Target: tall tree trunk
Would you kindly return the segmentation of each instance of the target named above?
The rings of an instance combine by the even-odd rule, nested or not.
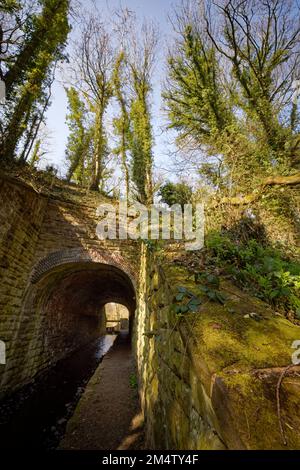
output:
[[[29,117],[32,105],[32,98],[31,94],[26,90],[24,94],[20,99],[15,109],[7,127],[4,133],[4,137],[1,143],[0,148],[0,157],[7,160],[11,160],[15,155],[17,145],[26,127]]]
[[[37,162],[38,162],[40,157],[39,158],[39,153],[41,145],[41,141],[39,138],[36,142],[33,152],[30,162],[30,166],[33,167],[34,167]]]
[[[29,132],[28,132],[27,136],[22,152],[20,156],[20,161],[25,162],[27,159],[30,152],[32,148],[36,133],[36,129],[39,127],[38,124],[39,117],[37,113],[33,118],[32,121]]]
[[[105,143],[103,133],[103,110],[101,105],[98,105],[99,107],[96,114],[95,132],[94,136],[95,142],[95,147],[93,159],[93,169],[91,178],[90,189],[95,191],[99,191],[99,187],[103,171],[103,161],[105,149]]]
[[[130,179],[129,170],[127,162],[127,156],[126,151],[127,145],[125,133],[125,129],[123,127],[122,138],[122,149],[121,154],[123,170],[124,170],[125,182],[125,190],[126,192],[125,197],[128,201],[129,196],[130,186]]]

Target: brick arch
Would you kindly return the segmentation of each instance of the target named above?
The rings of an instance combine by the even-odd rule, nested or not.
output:
[[[98,248],[95,250],[88,250],[73,248],[74,249],[54,251],[50,253],[45,257],[39,260],[34,267],[30,276],[30,284],[37,284],[51,269],[71,263],[77,263],[90,262],[114,266],[127,274],[135,287],[137,274],[128,257],[123,255],[118,252],[112,252],[106,249]]]
[[[130,313],[132,326],[136,305],[136,279],[129,259],[119,253],[111,253],[102,249],[92,253],[83,250],[74,249],[53,252],[38,261],[31,274],[24,298],[22,310],[22,326],[17,330],[14,340],[13,349],[17,350],[22,345],[25,353],[18,360],[18,380],[26,382],[27,378],[33,376],[54,364],[68,354],[95,339],[105,332],[105,322],[104,305],[111,302],[116,302],[127,307]]]
[[[1,291],[7,304],[2,308],[0,325],[1,340],[5,341],[7,348],[7,363],[5,367],[0,367],[0,397],[31,380],[35,375],[60,359],[64,354],[63,347],[49,352],[47,340],[54,323],[48,325],[44,318],[50,318],[50,311],[52,306],[53,319],[62,322],[65,315],[55,317],[55,308],[59,306],[59,302],[55,304],[55,294],[69,284],[79,285],[81,273],[86,272],[86,294],[91,283],[100,285],[101,277],[100,271],[104,269],[111,276],[116,275],[118,281],[130,291],[133,297],[134,287],[139,285],[140,242],[129,240],[99,240],[96,234],[98,220],[97,209],[103,198],[93,194],[77,191],[77,188],[59,187],[41,194],[17,180],[5,178],[0,187],[2,236],[1,244],[1,263],[0,270],[4,273]],[[89,321],[92,327],[94,319],[91,313],[96,302],[96,297],[86,309],[82,318]],[[80,307],[76,291],[70,304],[69,314]],[[135,302],[127,296],[120,297],[120,302],[130,303],[133,312]],[[58,324],[57,337],[62,332]],[[72,344],[65,352],[71,352]]]

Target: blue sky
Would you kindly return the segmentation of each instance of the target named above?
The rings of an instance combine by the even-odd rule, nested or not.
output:
[[[151,18],[157,23],[160,29],[161,39],[156,70],[153,83],[154,87],[154,95],[152,111],[155,142],[154,152],[155,158],[155,165],[159,168],[169,168],[168,152],[173,146],[167,143],[171,139],[160,129],[164,123],[163,114],[161,110],[161,102],[160,97],[161,89],[164,73],[164,53],[166,49],[167,38],[172,34],[172,28],[168,21],[168,14],[171,13],[174,5],[174,0],[94,0],[100,12],[109,17],[112,11],[120,6],[135,11],[140,18]],[[53,86],[52,97],[52,104],[47,114],[47,129],[50,133],[50,147],[51,151],[46,158],[46,163],[50,163],[60,168],[63,175],[64,171],[64,152],[68,134],[68,130],[65,123],[65,118],[67,111],[67,103],[62,81],[58,73],[57,79]],[[89,0],[84,0],[83,4],[85,8],[89,8],[88,4],[93,5]],[[159,170],[167,177],[171,176],[167,171]]]

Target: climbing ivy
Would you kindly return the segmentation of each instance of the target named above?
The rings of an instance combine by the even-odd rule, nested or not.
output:
[[[195,283],[200,284],[200,289],[210,300],[224,304],[226,299],[224,295],[219,291],[220,287],[220,278],[213,274],[209,273],[202,272],[196,272],[195,275]]]
[[[195,272],[194,275],[195,282],[198,286],[199,294],[197,295],[190,291],[186,288],[181,286],[177,286],[177,290],[178,292],[175,297],[176,304],[175,307],[175,313],[181,316],[188,313],[196,313],[202,303],[200,296],[205,296],[208,300],[219,303],[224,305],[226,298],[220,291],[220,279],[215,275],[210,273],[202,272]]]
[[[195,295],[184,287],[178,286],[177,288],[178,292],[175,298],[176,302],[181,304],[175,306],[175,311],[176,315],[181,316],[184,314],[189,313],[194,313],[198,311],[198,309],[202,302],[201,302],[200,298]]]

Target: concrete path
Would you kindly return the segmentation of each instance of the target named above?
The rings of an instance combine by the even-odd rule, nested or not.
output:
[[[58,448],[68,450],[112,450],[141,449],[143,445],[143,423],[137,390],[134,384],[135,378],[133,361],[130,342],[127,336],[119,336],[111,350],[106,355],[88,384],[85,391],[78,404],[74,414],[68,424],[65,436]]]

